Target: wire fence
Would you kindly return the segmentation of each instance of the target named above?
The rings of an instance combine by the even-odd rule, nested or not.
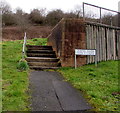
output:
[[[112,10],[105,8],[90,4],[86,3],[83,2],[83,16],[84,20],[89,21],[95,22],[108,25],[120,27],[120,21],[119,23],[120,19],[120,12]]]

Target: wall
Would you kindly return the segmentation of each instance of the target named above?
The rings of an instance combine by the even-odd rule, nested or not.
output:
[[[85,22],[81,19],[62,19],[54,28],[51,33],[48,37],[48,45],[52,46],[58,58],[60,58],[62,66],[64,67],[71,66],[69,67],[74,67],[74,63],[75,49],[96,49],[97,51],[97,61],[116,60],[118,60],[120,55],[118,54],[120,54],[119,49],[120,51],[120,27],[115,27],[107,25],[90,22]],[[95,62],[94,56],[77,56],[77,66],[81,66],[85,64],[94,63],[94,60]]]
[[[63,67],[68,66],[74,67],[74,55],[75,55],[74,53],[75,49],[84,49],[86,48],[85,31],[85,22],[84,24],[83,20],[79,19],[62,19],[53,29],[51,33],[48,37],[48,45],[52,46],[57,55],[57,57],[59,57],[61,61],[61,63]],[[84,56],[77,56],[78,67],[79,66],[86,64],[86,57]]]
[[[66,19],[65,22],[65,27],[63,32],[64,34],[64,49],[62,59],[63,66],[72,66],[73,68],[74,64],[74,59],[75,53],[75,49],[85,49],[86,47],[85,31],[85,24],[83,20],[79,19]],[[86,56],[77,56],[77,66],[80,66],[86,64]]]

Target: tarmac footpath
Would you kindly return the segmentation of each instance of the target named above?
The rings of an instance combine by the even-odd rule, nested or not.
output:
[[[31,101],[31,105],[32,111],[88,111],[92,109],[91,105],[88,103],[82,95],[81,92],[72,87],[72,85],[64,80],[62,76],[57,72],[41,71],[32,71],[30,74],[30,83],[31,97],[32,95]]]

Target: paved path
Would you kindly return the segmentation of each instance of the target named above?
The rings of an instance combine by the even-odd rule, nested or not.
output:
[[[31,102],[32,102],[31,108],[32,106],[32,111],[73,111],[88,110],[92,108],[86,101],[82,96],[79,91],[78,91],[74,88],[67,82],[65,82],[61,75],[59,73],[55,72],[37,71],[32,71],[30,75],[30,86],[32,93],[32,98]]]

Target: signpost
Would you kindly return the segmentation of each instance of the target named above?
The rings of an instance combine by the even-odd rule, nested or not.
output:
[[[95,64],[97,67],[97,60],[96,53],[96,49],[75,49],[75,70],[77,66],[77,62],[76,57],[78,55],[90,55],[95,56]]]

